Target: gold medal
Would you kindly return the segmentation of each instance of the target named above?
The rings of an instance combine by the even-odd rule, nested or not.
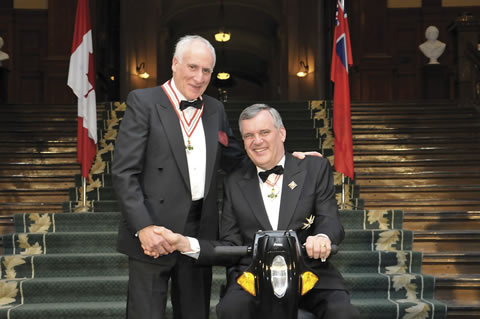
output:
[[[195,148],[191,145],[190,140],[189,138],[188,141],[188,142],[186,146],[185,147],[186,151],[188,152],[193,150]]]
[[[272,199],[278,198],[276,197],[279,196],[275,193],[275,189],[273,188],[272,187],[272,192],[267,196]]]
[[[267,197],[273,200],[278,197],[278,192],[275,192],[275,186],[277,183],[280,177],[280,175],[272,174],[268,177],[270,178],[266,180],[266,184],[272,187],[271,192]],[[276,176],[274,177],[273,181],[271,181],[269,180],[272,175]]]

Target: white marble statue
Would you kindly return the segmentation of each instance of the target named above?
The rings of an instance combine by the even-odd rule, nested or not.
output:
[[[2,66],[2,61],[7,60],[9,57],[9,55],[1,50],[2,46],[3,48],[4,42],[4,41],[2,37],[0,37],[0,66]]]
[[[429,60],[428,64],[439,64],[438,59],[443,53],[445,49],[446,44],[438,40],[439,31],[437,27],[433,26],[429,26],[425,32],[425,36],[427,40],[423,43],[418,46],[420,50]]]

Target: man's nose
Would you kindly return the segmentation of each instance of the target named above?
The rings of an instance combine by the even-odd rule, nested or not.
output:
[[[203,70],[199,70],[194,73],[194,77],[195,81],[199,82],[203,82],[204,80],[204,76],[205,76],[204,72],[201,71]]]
[[[254,138],[254,144],[258,145],[262,143],[263,142],[263,138],[259,135],[255,135]]]

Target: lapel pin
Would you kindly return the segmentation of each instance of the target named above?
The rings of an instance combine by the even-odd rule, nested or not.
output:
[[[293,180],[292,182],[291,182],[288,184],[289,188],[293,190],[294,189],[298,186]]]
[[[303,223],[303,225],[302,229],[304,230],[310,228],[313,223],[314,223],[315,217],[316,216],[310,215],[310,217],[306,218],[304,219],[306,219],[306,223]]]

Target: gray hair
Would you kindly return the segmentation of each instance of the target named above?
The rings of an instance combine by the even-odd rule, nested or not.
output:
[[[284,128],[283,122],[281,117],[278,111],[274,108],[269,106],[270,105],[265,104],[257,103],[259,104],[254,104],[244,109],[240,114],[238,124],[239,124],[240,132],[241,134],[241,121],[246,120],[253,118],[259,113],[264,110],[268,111],[271,114],[275,128],[279,129],[283,127]]]
[[[214,47],[213,47],[209,41],[202,37],[198,35],[187,35],[182,37],[181,37],[176,44],[174,53],[174,57],[176,57],[177,58],[179,62],[181,62],[186,51],[193,43],[197,41],[201,42],[207,46],[207,47],[211,52],[213,59],[213,61],[212,70],[215,65],[216,61],[216,55]]]

